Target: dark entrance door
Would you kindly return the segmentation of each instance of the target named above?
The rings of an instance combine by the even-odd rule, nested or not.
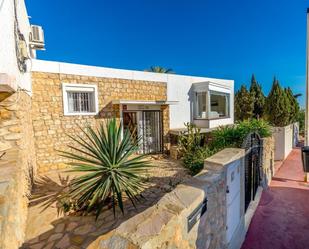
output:
[[[257,190],[258,186],[260,185],[261,177],[260,172],[261,164],[262,146],[260,136],[256,133],[251,133],[245,139],[242,148],[246,149],[245,162],[245,211],[246,211],[251,201],[254,200]]]
[[[123,126],[124,130],[126,130],[128,129],[133,137],[135,138],[133,139],[137,139],[138,135],[137,120],[137,112],[123,112]]]
[[[162,134],[163,136],[162,127],[162,112],[160,111],[142,111],[142,115],[143,137],[143,153],[148,154],[154,153],[158,153],[162,152],[163,148],[163,143]]]

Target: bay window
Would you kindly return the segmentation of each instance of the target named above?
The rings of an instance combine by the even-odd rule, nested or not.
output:
[[[198,119],[209,119],[228,118],[230,115],[230,105],[229,107],[230,94],[210,90],[210,91],[195,92],[195,102],[194,106],[195,112],[195,118]]]

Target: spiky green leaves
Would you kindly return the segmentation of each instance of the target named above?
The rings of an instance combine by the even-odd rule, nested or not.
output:
[[[124,198],[129,199],[134,205],[144,187],[143,176],[149,166],[149,162],[145,160],[145,155],[136,155],[139,139],[134,139],[128,130],[124,131],[122,138],[122,126],[117,124],[116,120],[113,119],[99,125],[98,129],[94,129],[89,126],[83,131],[83,135],[69,136],[75,142],[75,146],[69,146],[71,151],[62,151],[61,155],[72,160],[69,164],[71,167],[70,171],[84,173],[71,182],[70,194],[71,198],[76,199],[77,205],[87,212],[95,211],[97,218],[105,204],[111,203],[115,213],[115,207],[117,204],[123,213],[124,211]]]
[[[143,71],[150,72],[161,73],[174,74],[175,72],[171,69],[170,68],[166,68],[159,66],[152,66],[148,69],[147,69]]]

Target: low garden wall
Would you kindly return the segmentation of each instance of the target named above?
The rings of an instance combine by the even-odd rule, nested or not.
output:
[[[280,161],[285,159],[291,151],[293,147],[294,142],[293,139],[294,134],[293,124],[283,127],[274,127],[273,130],[273,134],[275,142],[275,160],[280,160]]]
[[[203,171],[192,179],[183,184],[178,185],[173,191],[162,197],[158,203],[123,223],[117,228],[107,234],[101,236],[88,247],[92,249],[115,248],[123,249],[132,248],[141,248],[145,249],[158,248],[176,248],[180,249],[201,248],[207,248],[218,249],[231,248],[226,238],[227,210],[226,187],[227,169],[232,162],[238,162],[241,166],[244,150],[240,149],[225,149],[205,161],[205,167]],[[203,209],[207,198],[207,210],[203,215]]]
[[[246,223],[250,223],[245,214],[245,199],[244,180],[245,174],[244,163],[245,149],[228,148],[219,152],[205,160],[204,169],[198,175],[186,182],[177,186],[174,190],[161,198],[157,204],[149,208],[126,221],[110,232],[99,237],[89,245],[90,249],[116,248],[123,249],[146,249],[159,248],[166,249],[170,248],[187,249],[193,248],[214,249],[236,249],[240,248],[246,233]],[[274,137],[262,138],[262,153],[261,157],[262,163],[261,185],[267,188],[274,173]],[[207,199],[207,209],[205,213],[202,212],[205,201]],[[195,218],[196,223],[192,222]]]

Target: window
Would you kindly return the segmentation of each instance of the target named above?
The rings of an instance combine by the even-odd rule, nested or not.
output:
[[[98,103],[97,92],[97,85],[77,84],[71,84],[63,83],[63,93],[64,115],[94,115],[98,112],[98,108],[97,103]]]
[[[205,91],[203,92],[196,92],[195,95],[196,96],[195,103],[195,118],[200,119],[212,119],[229,117],[230,114],[229,105],[230,94],[226,93],[219,92],[213,91]]]
[[[197,92],[196,95],[196,117],[199,118],[206,118],[207,111],[206,106],[207,100],[206,102],[207,96],[207,92]]]
[[[210,110],[209,117],[210,119],[214,118],[218,118],[227,117],[229,116],[229,95],[230,94],[211,91],[210,92]]]

